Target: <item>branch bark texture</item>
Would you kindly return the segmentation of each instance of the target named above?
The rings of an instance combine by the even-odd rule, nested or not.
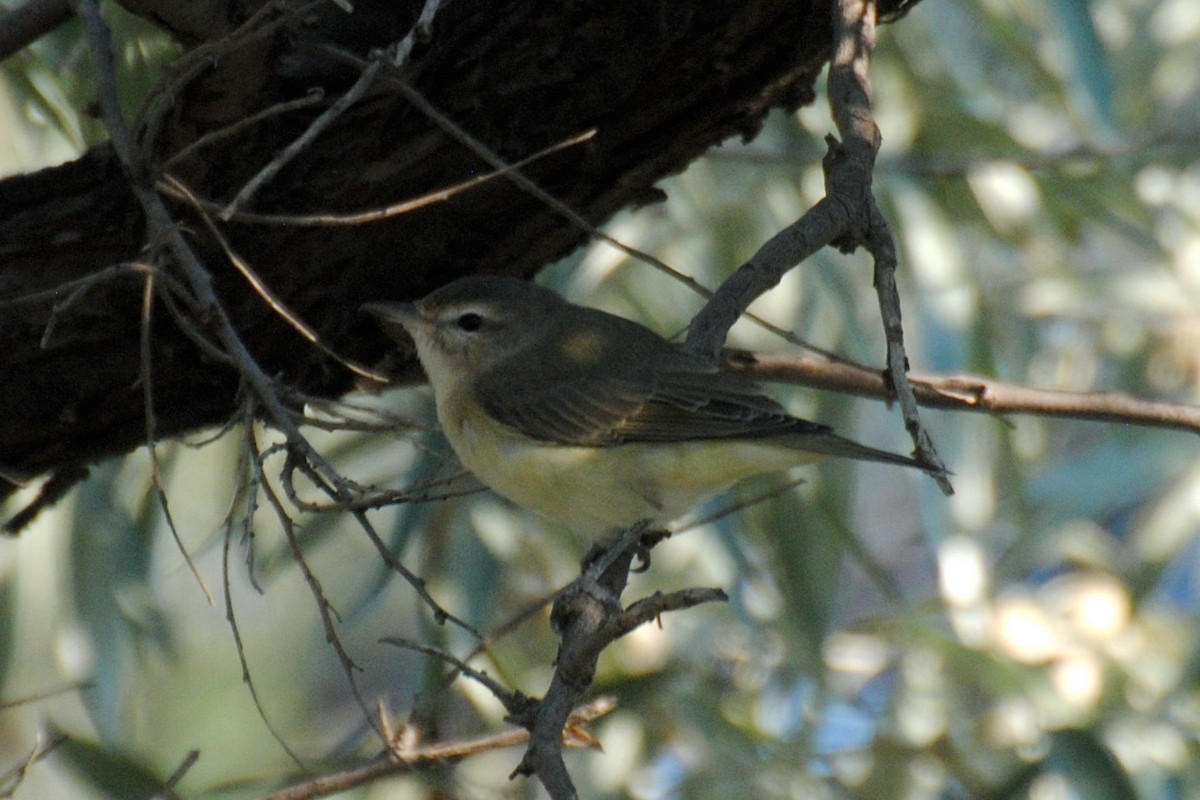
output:
[[[414,39],[404,69],[406,80],[445,115],[510,162],[595,128],[586,145],[562,149],[526,167],[526,175],[594,223],[622,208],[660,197],[653,185],[730,135],[753,136],[771,107],[792,108],[811,99],[813,81],[830,54],[829,0],[675,3],[540,3],[527,0],[509,4],[444,3],[425,36]],[[144,393],[138,385],[141,296],[147,268],[163,274],[162,287],[184,275],[153,229],[112,147],[104,145],[68,165],[0,181],[0,474],[4,490],[25,477],[78,467],[137,447],[144,440]],[[232,4],[226,22],[172,15],[168,26],[189,48],[146,101],[132,129],[138,183],[175,179],[197,197],[223,207],[357,82],[363,71],[336,52],[364,57],[405,38],[421,4],[361,0],[349,15],[333,2]],[[368,365],[383,357],[385,346],[356,309],[368,299],[415,297],[466,273],[491,272],[526,275],[582,243],[580,228],[505,178],[407,214],[353,226],[265,225],[233,214],[222,230],[228,245],[326,345],[346,357]],[[349,213],[379,208],[468,180],[492,168],[386,81],[376,81],[257,189],[243,210],[260,214]],[[236,409],[240,376],[219,354],[218,322],[178,297],[171,313],[155,313],[151,352],[157,432],[167,437],[225,421]],[[353,385],[351,373],[304,338],[250,287],[189,205],[177,199],[169,208],[211,276],[216,295],[262,371],[311,396],[337,396]],[[178,4],[129,4],[150,15],[179,11]]]

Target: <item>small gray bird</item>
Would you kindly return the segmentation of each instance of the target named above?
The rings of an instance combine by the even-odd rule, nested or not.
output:
[[[416,303],[372,303],[364,307],[397,342],[412,338],[435,395],[439,422],[458,457],[485,485],[521,506],[562,521],[581,534],[598,536],[648,519],[663,525],[743,479],[835,456],[922,468],[916,460],[865,446],[835,435],[830,428],[791,416],[752,381],[691,354],[640,324],[594,309],[573,305],[546,288],[510,278],[473,276],[445,285]]]

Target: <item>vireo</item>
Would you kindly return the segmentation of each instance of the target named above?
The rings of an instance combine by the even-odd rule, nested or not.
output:
[[[547,288],[510,278],[475,275],[452,282],[415,303],[374,303],[364,306],[397,342],[411,338],[434,393],[439,421],[460,461],[491,489],[521,506],[560,520],[581,534],[598,535],[648,519],[664,524],[744,478],[836,456],[920,467],[913,459],[864,446],[833,434],[831,428],[791,416],[749,379],[694,356],[640,324],[597,310],[571,304]]]

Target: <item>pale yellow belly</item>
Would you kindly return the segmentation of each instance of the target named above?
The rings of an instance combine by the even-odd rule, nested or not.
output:
[[[680,516],[699,503],[751,475],[780,470],[811,460],[805,453],[761,442],[708,441],[662,444],[628,444],[602,448],[549,445],[520,437],[489,419],[475,417],[446,428],[446,434],[464,466],[496,492],[522,506],[561,521],[582,535],[598,535],[616,528],[625,528],[647,517],[662,525]]]

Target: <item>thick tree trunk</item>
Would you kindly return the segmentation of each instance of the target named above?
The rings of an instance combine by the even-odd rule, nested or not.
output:
[[[417,43],[404,74],[409,83],[460,127],[512,162],[594,127],[595,138],[532,163],[525,172],[588,219],[599,223],[624,206],[655,200],[654,184],[729,135],[753,136],[769,109],[806,103],[830,49],[830,0],[712,0],[708,2],[540,2],[480,3],[445,0],[434,20],[429,41]],[[177,274],[158,241],[147,241],[141,212],[111,147],[101,147],[70,164],[0,183],[0,474],[34,475],[129,451],[146,438],[140,343],[145,271],[107,269],[140,261]],[[191,47],[144,110],[138,136],[151,179],[173,174],[201,198],[224,204],[354,82],[360,71],[332,52],[329,44],[362,56],[405,36],[421,4],[358,0],[350,16],[330,2],[311,4],[303,17],[277,11],[263,35],[203,40],[205,17],[171,25],[172,3],[138,3]],[[414,297],[462,274],[489,271],[527,275],[583,242],[582,231],[503,177],[442,202],[392,219],[352,226],[304,227],[232,222],[221,227],[233,248],[276,294],[340,354],[370,364],[382,356],[387,343],[357,310],[365,300]],[[246,211],[295,214],[359,211],[392,204],[490,171],[492,167],[408,102],[389,79],[381,79],[254,196]],[[198,216],[176,201],[175,208],[249,348],[268,373],[305,393],[334,397],[352,386],[352,376],[284,323],[233,267]],[[205,354],[156,300],[153,312],[151,362],[157,432],[164,437],[223,422],[235,408],[240,379],[232,368]],[[325,92],[322,105],[266,117],[170,162],[171,157],[205,134],[244,121],[256,112],[318,88]],[[235,30],[240,20],[213,14],[224,26],[212,36]],[[57,289],[52,297],[13,301]]]

